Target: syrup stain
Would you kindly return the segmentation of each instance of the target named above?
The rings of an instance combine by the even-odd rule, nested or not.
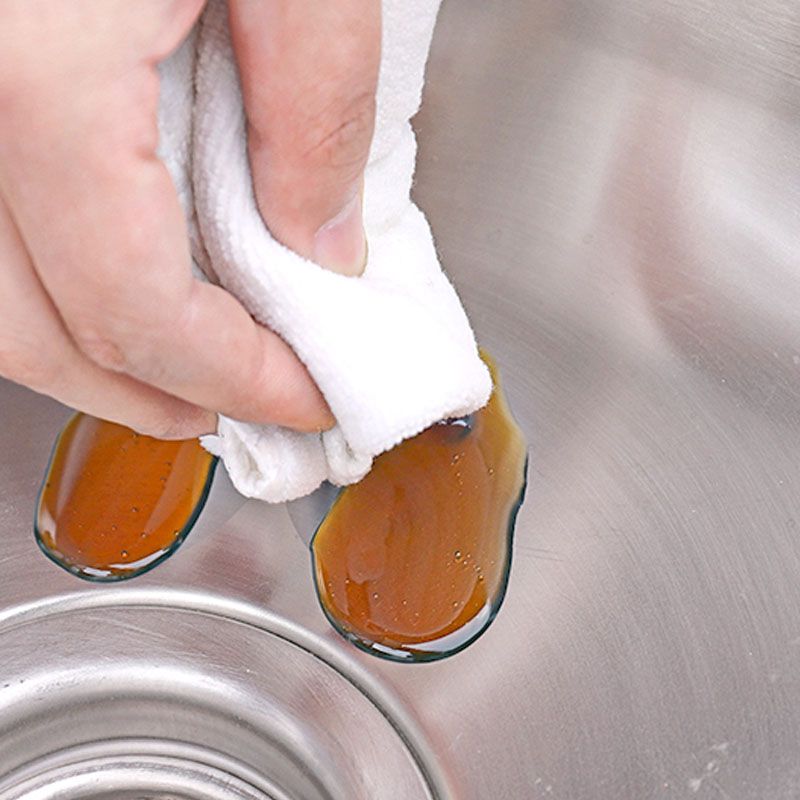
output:
[[[79,413],[68,422],[57,439],[38,500],[35,522],[36,538],[43,552],[58,565],[81,578],[97,581],[114,581],[133,577],[146,571],[172,554],[188,534],[204,505],[212,480],[216,459],[202,448],[198,440],[164,441],[141,435],[125,427]]]
[[[489,627],[503,600],[509,574],[513,528],[526,484],[527,446],[521,431],[512,417],[490,358],[482,354],[493,375],[494,390],[487,406],[469,417],[442,421],[376,458],[371,472],[358,483],[343,489],[317,530],[311,544],[314,578],[320,603],[331,624],[358,647],[376,655],[396,661],[429,661],[449,656],[467,646]]]
[[[442,421],[376,458],[371,472],[360,482],[342,490],[313,537],[311,548],[315,585],[323,611],[336,629],[361,649],[395,661],[429,661],[449,656],[467,646],[489,627],[503,600],[509,575],[513,528],[525,491],[527,444],[507,405],[493,361],[484,353],[495,386],[487,406],[468,417]],[[163,441],[140,435],[125,427],[78,413],[69,421],[57,439],[38,501],[34,531],[41,549],[54,562],[84,580],[116,581],[137,576],[169,557],[186,537],[204,506],[217,461],[194,440]]]

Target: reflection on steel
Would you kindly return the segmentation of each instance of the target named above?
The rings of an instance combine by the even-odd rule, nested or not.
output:
[[[240,502],[220,475],[201,521],[177,556],[137,582],[111,588],[81,584],[38,555],[31,528],[36,489],[66,410],[7,383],[0,391],[0,797],[18,798],[50,774],[77,797],[103,797],[86,786],[93,763],[111,788],[129,786],[133,796],[363,798],[453,797],[467,800],[697,798],[776,800],[797,795],[800,774],[800,250],[800,5],[786,0],[640,0],[447,0],[437,29],[423,113],[417,199],[429,214],[445,264],[465,300],[482,343],[499,360],[512,406],[531,444],[528,499],[519,516],[511,581],[503,612],[485,636],[462,653],[442,663],[411,666],[386,663],[358,652],[329,628],[314,598],[304,527],[315,516],[314,499],[291,509]]]

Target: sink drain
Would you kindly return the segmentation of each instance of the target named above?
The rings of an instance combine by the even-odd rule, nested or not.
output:
[[[230,760],[213,753],[180,743],[149,740],[95,743],[65,750],[28,765],[3,779],[2,797],[6,800],[290,800],[289,796],[257,774]]]
[[[228,617],[181,607],[112,605],[61,609],[7,622],[0,632],[0,800],[392,800],[442,797],[427,781],[417,756],[386,714],[347,677],[318,656],[272,631]]]

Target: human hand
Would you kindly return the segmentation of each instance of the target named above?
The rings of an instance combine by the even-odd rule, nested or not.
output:
[[[157,157],[158,65],[185,38],[203,8],[203,0],[72,0],[5,0],[0,10],[0,374],[81,410],[163,438],[185,438],[214,430],[216,411],[238,419],[316,430],[332,425],[330,410],[300,361],[278,336],[255,323],[236,299],[221,288],[192,279],[185,221],[170,176]],[[230,0],[230,19],[249,127],[249,149],[258,205],[273,235],[298,253],[345,274],[358,274],[364,266],[365,242],[361,221],[360,186],[372,134],[380,42],[380,0]]]

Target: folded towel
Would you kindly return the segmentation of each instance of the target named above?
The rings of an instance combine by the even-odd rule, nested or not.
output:
[[[301,358],[324,395],[336,419],[336,428],[322,434],[303,434],[276,426],[259,426],[220,417],[217,435],[202,437],[204,446],[223,460],[235,486],[243,494],[276,503],[313,492],[325,479],[342,486],[360,479],[369,470],[373,457],[443,418],[468,414],[486,403],[491,389],[489,374],[480,359],[469,323],[453,288],[440,269],[427,221],[410,199],[416,144],[409,120],[419,107],[425,63],[440,0],[384,0],[383,35],[375,133],[365,177],[364,219],[369,248],[368,262],[361,278],[346,277],[324,269],[290,251],[271,237],[257,209],[247,160],[244,113],[223,0],[209,2],[195,35],[162,66],[161,155],[171,172],[189,217],[194,259],[207,276],[237,296],[255,318],[281,335]]]

